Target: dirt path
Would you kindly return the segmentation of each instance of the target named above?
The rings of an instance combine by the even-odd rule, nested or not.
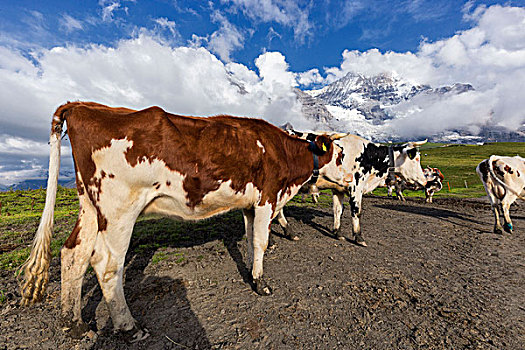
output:
[[[257,296],[246,282],[248,271],[244,263],[245,241],[242,237],[242,218],[240,213],[208,220],[207,224],[222,232],[224,239],[202,239],[181,245],[159,242],[163,253],[153,258],[154,250],[141,250],[128,256],[125,291],[132,312],[153,334],[139,345],[129,346],[112,333],[107,311],[92,273],[88,273],[84,289],[84,319],[99,330],[79,341],[72,340],[56,325],[59,312],[59,260],[54,258],[47,300],[42,304],[29,308],[18,308],[16,295],[2,305],[0,313],[0,349],[128,349],[457,349],[466,348],[499,349],[524,349],[525,338],[525,205],[513,206],[512,214],[516,234],[500,236],[492,234],[492,217],[487,204],[468,201],[438,199],[434,204],[412,201],[403,203],[383,198],[365,198],[362,225],[369,247],[365,248],[332,239],[329,232],[332,223],[331,208],[287,206],[286,211],[302,239],[297,242],[290,242],[277,235],[277,247],[265,256],[265,274],[275,293],[268,297]],[[8,292],[16,294],[16,283],[11,274],[0,276]],[[351,230],[347,210],[343,220],[343,229]],[[134,240],[132,249],[141,243]],[[152,224],[147,220],[138,225]],[[195,225],[196,232],[204,227]],[[281,228],[274,227],[278,235]]]

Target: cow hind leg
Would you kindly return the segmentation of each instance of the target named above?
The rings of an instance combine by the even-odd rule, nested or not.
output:
[[[295,231],[293,229],[288,223],[285,216],[284,215],[284,209],[281,209],[278,213],[277,219],[279,224],[282,228],[284,232],[286,237],[291,240],[295,241],[299,240],[299,238]]]
[[[501,226],[499,214],[498,209],[498,204],[495,204],[491,206],[494,216],[495,220],[494,229],[494,233],[498,234],[502,234],[503,232],[503,227]]]
[[[253,233],[254,213],[254,209],[243,209],[243,216],[245,228],[245,232],[247,236],[247,265],[252,267],[253,263]]]
[[[120,332],[129,342],[133,343],[144,339],[149,336],[147,329],[142,329],[138,326],[129,309],[125,299],[123,287],[123,276],[125,257],[129,244],[135,219],[127,220],[121,217],[119,221],[113,224],[108,223],[107,230],[98,233],[93,254],[91,258],[91,264],[95,271],[111,316],[115,332]]]
[[[510,203],[506,202],[505,202],[501,204],[501,205],[503,216],[505,221],[503,227],[504,231],[508,233],[512,233],[513,231],[513,227],[509,212],[510,208]]]
[[[70,236],[66,241],[61,251],[61,296],[62,320],[69,335],[74,338],[79,338],[90,329],[82,320],[81,313],[81,292],[84,275],[88,266],[95,242],[97,234],[97,220],[95,212],[89,203],[83,203],[80,211],[79,218]]]
[[[253,254],[252,277],[255,290],[259,295],[270,295],[273,291],[263,279],[263,263],[264,253],[267,247],[272,217],[272,212],[271,205],[268,204],[262,207],[258,207],[254,210],[253,231],[253,241],[252,239]]]

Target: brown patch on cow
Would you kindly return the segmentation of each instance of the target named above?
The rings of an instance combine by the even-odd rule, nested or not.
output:
[[[184,175],[183,188],[187,194],[187,206],[194,207],[201,203],[206,194],[219,188],[221,183],[231,180],[231,188],[237,192],[243,192],[250,181],[261,191],[261,203],[268,202],[274,206],[277,201],[277,193],[293,186],[301,185],[311,176],[313,169],[313,157],[308,148],[309,142],[292,136],[263,120],[228,116],[219,116],[206,118],[181,116],[167,113],[157,106],[138,111],[122,108],[113,108],[91,102],[73,102],[60,107],[56,112],[66,119],[75,162],[84,180],[90,185],[97,187],[99,193],[93,193],[92,197],[100,198],[100,179],[95,179],[96,165],[92,158],[93,152],[110,146],[112,140],[130,140],[133,144],[125,153],[126,161],[133,167],[142,162],[163,161],[170,170]],[[327,152],[319,157],[320,169],[331,160],[333,153],[332,141],[326,135],[319,135],[314,143],[326,145]],[[266,152],[264,159],[253,155],[260,154],[257,140],[264,144]],[[268,173],[275,177],[269,181]]]
[[[171,184],[172,183],[168,180],[167,182],[166,180],[166,186],[168,186],[168,188]]]
[[[111,179],[112,179],[116,176],[114,174],[110,174],[107,176]]]
[[[65,247],[69,249],[73,249],[76,246],[82,242],[78,236],[78,235],[81,229],[80,223],[80,219],[78,219],[72,231],[72,232],[66,241],[65,240],[64,247]]]
[[[106,231],[107,227],[107,220],[105,216],[102,213],[99,207],[97,206],[96,205],[97,216],[98,230],[99,232]]]
[[[89,192],[90,198],[91,199],[93,203],[101,201],[100,200],[100,196],[102,192],[102,188],[101,187],[102,183],[102,179],[96,177],[91,179],[90,184]]]
[[[84,195],[85,191],[84,188],[84,184],[77,178],[76,184],[77,190],[79,197],[83,195]]]
[[[338,166],[342,165],[343,156],[343,152],[340,152],[337,157],[336,160],[336,165]]]
[[[497,166],[497,160],[494,160],[492,163],[492,165],[494,172],[498,175],[502,177],[504,177],[505,173]]]
[[[105,170],[104,172],[102,169],[101,174],[101,179],[104,179],[106,176]]]
[[[512,175],[514,173],[512,169],[509,165],[505,165],[504,170],[508,173]]]

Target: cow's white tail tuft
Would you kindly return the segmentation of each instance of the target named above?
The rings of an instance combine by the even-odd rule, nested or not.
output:
[[[47,185],[45,206],[39,226],[33,242],[32,249],[29,257],[24,264],[20,267],[19,271],[24,273],[21,285],[22,305],[32,304],[41,300],[48,282],[49,276],[48,272],[51,258],[51,250],[50,246],[51,242],[54,220],[54,210],[56,199],[60,162],[61,134],[61,121],[58,126],[53,129],[50,138],[50,146],[51,144],[49,167],[49,173]]]

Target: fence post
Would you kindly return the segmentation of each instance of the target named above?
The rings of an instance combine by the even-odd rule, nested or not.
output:
[[[448,189],[449,192],[451,192],[451,190],[450,186],[449,181],[447,181]]]

